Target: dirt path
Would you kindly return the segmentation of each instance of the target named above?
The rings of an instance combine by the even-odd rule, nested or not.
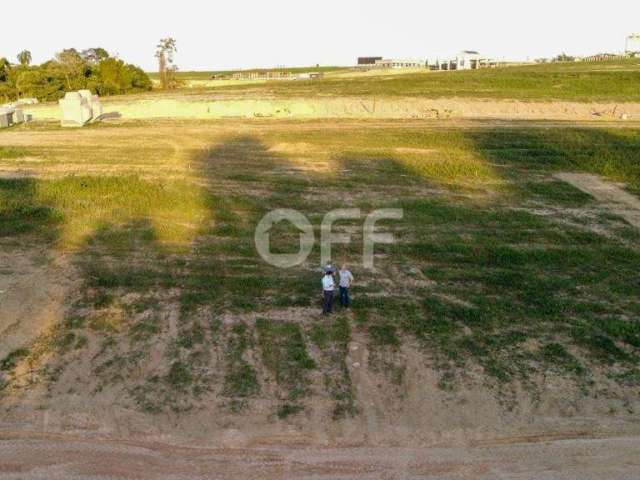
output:
[[[558,173],[555,177],[570,184],[579,189],[591,195],[597,200],[601,202],[614,213],[624,218],[627,222],[640,229],[640,199],[622,189],[614,184],[605,181],[596,175],[576,173]]]
[[[552,480],[557,479],[602,480],[640,478],[640,438],[630,437],[599,439],[577,439],[521,443],[500,441],[467,447],[405,448],[292,448],[276,447],[232,449],[213,449],[111,439],[88,439],[80,437],[0,433],[0,479],[157,479],[161,478],[182,479],[384,479],[511,479]]]

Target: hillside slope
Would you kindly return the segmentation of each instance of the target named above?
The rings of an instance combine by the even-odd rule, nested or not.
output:
[[[80,130],[64,130],[52,125],[36,125],[0,132],[1,300],[15,306],[3,311],[2,330],[22,318],[21,302],[33,308],[33,332],[18,345],[0,338],[0,411],[4,428],[135,436],[167,435],[233,446],[262,443],[422,445],[506,436],[556,434],[567,436],[637,434],[640,387],[640,311],[636,291],[640,233],[605,204],[554,177],[559,171],[589,172],[622,184],[635,196],[640,190],[637,128],[556,128],[420,122],[166,122],[107,123]],[[278,208],[294,208],[308,216],[317,236],[324,213],[335,208],[360,208],[363,212],[392,207],[404,209],[403,220],[381,223],[379,229],[395,234],[396,243],[376,246],[375,271],[362,268],[362,220],[337,222],[334,230],[351,233],[353,243],[333,246],[335,262],[349,262],[356,277],[353,308],[324,319],[319,312],[319,245],[299,268],[284,270],[267,265],[255,252],[254,227],[266,212]],[[285,253],[297,245],[298,231],[283,226],[272,231],[272,248]]]

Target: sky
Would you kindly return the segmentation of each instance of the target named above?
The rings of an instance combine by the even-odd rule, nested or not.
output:
[[[487,57],[509,60],[523,60],[554,56],[562,52],[578,55],[623,51],[626,35],[640,31],[640,0],[451,0],[439,1],[417,0],[322,0],[237,0],[226,2],[186,0],[145,2],[133,0],[96,1],[92,0],[43,0],[32,2],[3,2],[1,10],[3,32],[0,43],[0,56],[15,62],[17,53],[24,49],[31,50],[34,64],[45,61],[64,48],[102,47],[126,61],[151,71],[156,69],[155,48],[160,38],[171,36],[177,40],[176,63],[181,71],[287,66],[332,65],[353,65],[357,56],[382,56],[388,58],[442,58],[464,49],[477,50]]]

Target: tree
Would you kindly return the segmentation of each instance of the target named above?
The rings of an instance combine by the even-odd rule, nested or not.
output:
[[[17,58],[19,62],[22,66],[27,66],[31,64],[32,58],[31,52],[28,50],[22,50],[17,56]]]
[[[10,68],[10,65],[7,59],[3,57],[0,57],[0,82],[4,82],[7,81],[8,76]]]
[[[568,55],[564,52],[554,58],[554,61],[557,62],[571,62],[575,60],[575,57]]]
[[[56,59],[60,65],[64,73],[68,89],[73,91],[74,87],[80,88],[84,87],[83,79],[85,70],[86,62],[74,47],[69,49],[66,49],[56,54]]]
[[[80,53],[81,57],[86,61],[92,64],[97,64],[104,60],[110,58],[109,54],[104,48],[98,47],[94,47],[96,48],[91,48],[84,50]]]
[[[74,49],[67,49],[58,53],[55,60],[51,60],[39,65],[30,66],[24,65],[11,65],[7,59],[0,57],[0,104],[23,97],[35,97],[42,101],[50,101],[57,100],[64,96],[65,91],[87,88],[102,95],[121,94],[132,92],[150,91],[153,85],[147,74],[141,69],[133,65],[126,64],[120,59],[110,57],[104,49],[95,48],[79,52]]]
[[[177,71],[177,67],[173,65],[173,56],[177,51],[175,38],[168,37],[160,40],[157,46],[156,54],[155,55],[159,63],[159,73],[161,88],[166,89],[175,88],[176,84],[175,79],[175,72]]]

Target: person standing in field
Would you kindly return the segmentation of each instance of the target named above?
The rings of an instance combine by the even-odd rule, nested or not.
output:
[[[322,279],[323,293],[323,314],[327,315],[331,313],[333,304],[333,297],[335,286],[335,282],[333,276],[333,271],[327,269]]]
[[[343,264],[339,272],[339,280],[340,302],[342,306],[346,308],[350,306],[349,288],[350,288],[354,278],[351,272],[350,272],[345,264]]]

